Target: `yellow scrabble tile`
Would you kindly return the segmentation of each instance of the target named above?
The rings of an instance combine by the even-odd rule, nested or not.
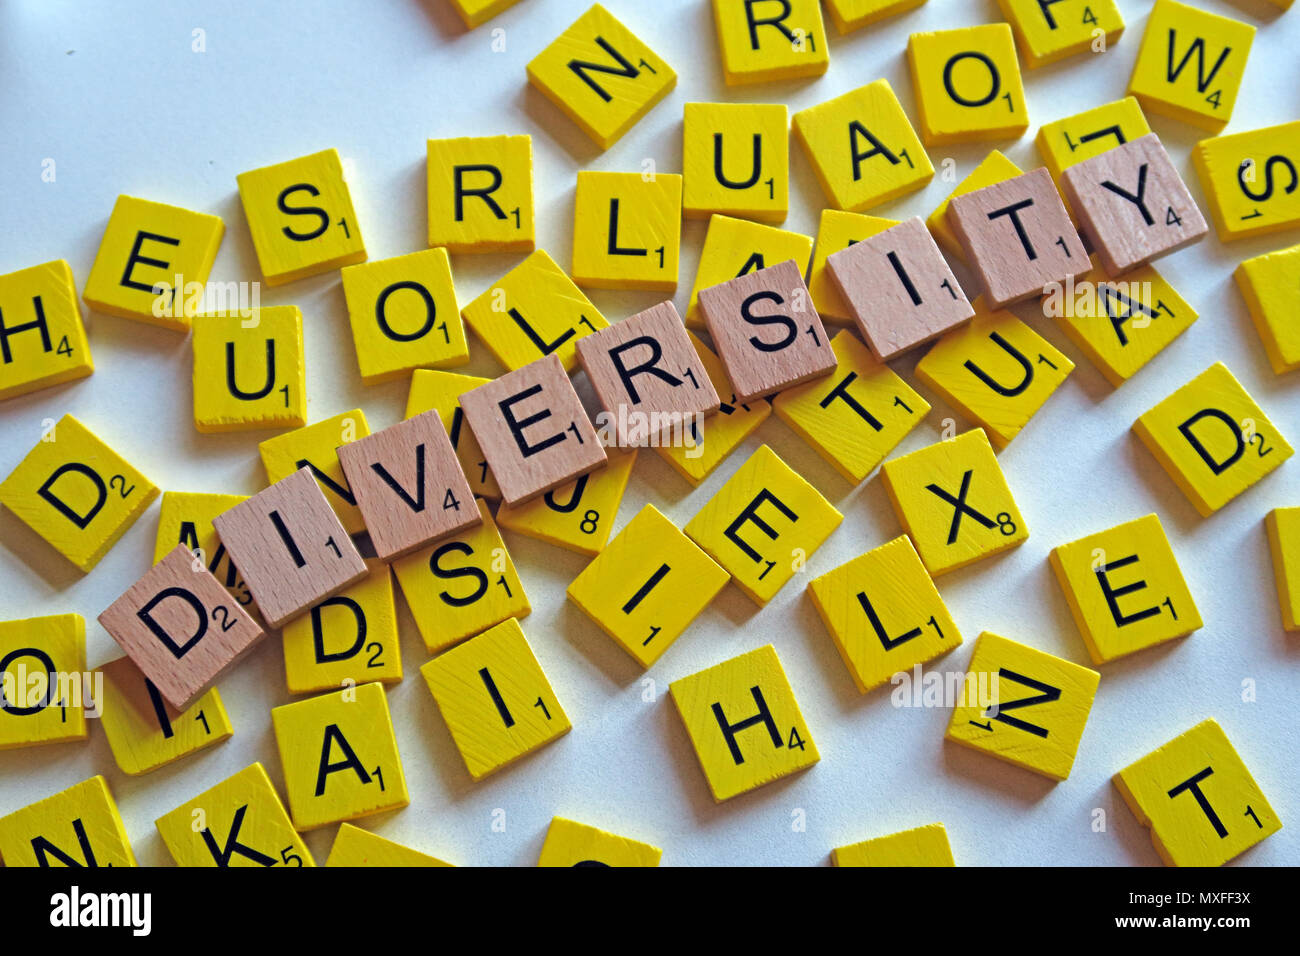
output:
[[[262,764],[254,763],[154,821],[160,835],[177,865],[183,867],[315,866],[312,856],[291,822]]]
[[[1284,627],[1290,631],[1300,630],[1300,508],[1274,508],[1266,518],[1266,525]]]
[[[192,335],[194,412],[196,429],[203,433],[299,427],[306,423],[306,392],[302,316],[297,306],[272,306],[253,310],[246,316],[234,311],[195,316]]]
[[[600,4],[594,4],[527,65],[528,80],[572,120],[603,149],[608,148],[641,119],[675,86],[677,77],[674,70]]]
[[[964,261],[965,253],[946,217],[951,199],[1019,176],[1023,172],[1018,166],[995,148],[958,185],[953,191],[932,213],[926,220],[927,227],[938,243],[949,253]]]
[[[825,0],[826,10],[841,35],[876,21],[914,9],[922,5],[927,0]]]
[[[1150,829],[1152,842],[1164,862],[1170,866],[1220,866],[1279,830],[1283,825],[1217,721],[1209,718],[1114,775],[1112,781],[1140,823]]]
[[[807,284],[816,312],[826,325],[853,326],[852,315],[837,285],[831,277],[826,265],[828,256],[901,223],[896,220],[825,208],[821,214],[812,261],[808,271]]]
[[[0,855],[6,867],[133,867],[137,865],[121,817],[103,776],[94,776],[67,789],[0,818]]]
[[[117,765],[123,772],[131,775],[144,774],[231,737],[233,729],[216,686],[209,688],[186,710],[179,712],[166,703],[157,689],[128,657],[122,657],[100,667],[103,678],[103,699],[99,702],[101,724]]]
[[[558,816],[553,818],[547,833],[538,862],[538,867],[573,867],[577,866],[598,867],[653,867],[658,865],[663,851],[651,845]]]
[[[1030,122],[1011,27],[1003,22],[934,32],[914,33],[910,35],[907,50],[923,141],[929,146],[1018,137],[1026,131]]]
[[[1234,275],[1275,373],[1280,374],[1300,368],[1300,324],[1295,321],[1295,289],[1300,286],[1300,245],[1249,259],[1239,265]]]
[[[393,570],[429,653],[436,653],[511,618],[525,618],[531,609],[513,562],[485,503],[477,501],[482,523],[469,531],[392,562]]]
[[[838,867],[951,867],[955,864],[944,824],[935,823],[837,848],[832,851],[832,863]]]
[[[807,591],[861,694],[888,682],[893,675],[946,654],[962,643],[961,635],[908,537],[903,535],[852,560],[810,582]]]
[[[357,408],[263,441],[258,446],[269,484],[273,484],[306,467],[310,468],[327,500],[349,534],[358,534],[366,529],[352,491],[337,456],[338,447],[369,436],[370,431],[363,409]]]
[[[1231,118],[1255,33],[1254,26],[1173,0],[1156,0],[1149,16],[1127,92],[1138,98],[1144,110],[1179,120],[1214,133],[1220,132]]]
[[[0,622],[0,751],[42,744],[86,739],[88,734],[85,718],[85,621],[79,614],[62,614]]]
[[[768,644],[671,683],[670,692],[715,800],[719,803],[815,764],[820,757],[774,647]]]
[[[1101,676],[1096,671],[986,631],[978,637],[966,674],[966,679],[946,733],[948,739],[1056,780],[1068,779]]]
[[[1116,147],[1152,133],[1138,100],[1129,96],[1046,124],[1039,128],[1035,141],[1037,149],[1047,168],[1058,184],[1064,170]]]
[[[886,462],[880,475],[904,530],[910,535],[930,575],[937,576],[1021,545],[1029,536],[1029,530],[1016,505],[984,430],[977,428]]]
[[[56,260],[0,276],[0,400],[90,376],[94,370],[70,266],[63,260]]]
[[[461,310],[464,319],[501,365],[512,372],[546,355],[555,354],[569,373],[577,366],[576,340],[608,326],[605,318],[545,251],[538,249]]]
[[[214,518],[246,500],[248,496],[176,492],[162,493],[153,560],[155,564],[182,543],[191,550],[246,611],[256,614],[250,591],[216,534],[212,523]]]
[[[427,140],[428,244],[458,253],[532,252],[535,244],[532,143],[530,135],[504,135]]]
[[[808,443],[850,483],[859,485],[927,414],[931,406],[886,365],[879,363],[853,333],[843,329],[830,341],[838,364],[831,376],[785,390],[771,402],[775,413]]]
[[[817,490],[777,456],[768,446],[763,445],[738,469],[684,528],[687,535],[725,569],[752,600],[763,606],[798,572],[844,518]]]
[[[477,781],[566,734],[572,727],[516,620],[512,618],[424,664],[421,671],[473,779]]]
[[[224,222],[216,216],[121,194],[116,201],[82,294],[87,305],[103,313],[188,332],[192,317],[200,308],[209,274],[224,235]]]
[[[706,218],[715,213],[772,223],[782,223],[788,215],[789,172],[789,129],[788,108],[782,104],[719,103],[691,102],[684,104],[683,139],[683,215],[688,218]]]
[[[467,29],[472,29],[478,26],[516,4],[520,0],[450,0],[453,7],[463,20]]]
[[[1037,0],[998,0],[1002,14],[1012,26],[1020,50],[1029,68],[1035,68],[1078,54],[1103,52],[1119,40],[1126,26],[1114,0],[1048,0],[1042,4]]]
[[[573,239],[573,281],[584,288],[639,289],[672,292],[677,287],[681,229],[682,175],[659,173],[648,179],[643,174],[581,170],[577,173]]]
[[[918,379],[975,424],[981,426],[998,449],[1006,447],[1073,371],[1073,363],[1030,327],[1007,310],[989,311],[981,296],[974,303],[976,314],[971,321],[941,338],[915,367]]]
[[[812,237],[724,215],[716,214],[710,219],[685,317],[687,327],[703,331],[705,324],[698,307],[698,295],[701,290],[784,261],[795,260],[802,274],[807,268],[813,245]]]
[[[1193,150],[1192,158],[1220,240],[1224,242],[1294,228],[1300,224],[1300,134],[1300,120],[1285,124],[1201,140]]]
[[[1094,664],[1102,664],[1197,630],[1204,624],[1157,515],[1152,514],[1054,548],[1048,557]]]
[[[405,417],[410,418],[427,411],[436,409],[449,436],[471,488],[476,496],[495,500],[501,497],[500,489],[470,428],[465,425],[458,398],[465,392],[487,383],[490,379],[431,370],[416,370],[412,376]]]
[[[806,151],[826,198],[839,210],[862,211],[922,188],[933,178],[934,168],[887,80],[881,79],[793,115],[793,130]]]
[[[325,864],[326,867],[449,867],[453,865],[345,822],[340,827]]]
[[[333,148],[237,175],[239,192],[263,276],[269,286],[276,286],[366,260],[366,253],[339,155]]]
[[[45,434],[0,486],[0,502],[83,572],[89,572],[158,496],[160,489],[70,414],[66,414]]]
[[[513,508],[503,503],[498,509],[496,520],[500,527],[588,556],[594,556],[603,550],[614,525],[637,455],[637,450],[621,454],[611,454],[606,465],[540,497]]]
[[[1131,427],[1204,518],[1209,516],[1278,467],[1294,453],[1292,448],[1223,363],[1216,363],[1141,416]]]
[[[751,0],[712,0],[715,27],[719,44],[724,78],[727,86],[821,76],[830,66],[824,25],[818,0],[781,0],[776,4],[755,3]]]

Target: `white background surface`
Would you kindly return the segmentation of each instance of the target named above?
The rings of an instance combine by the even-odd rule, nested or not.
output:
[[[417,670],[428,656],[402,606],[404,681],[388,692],[412,804],[363,823],[386,836],[461,864],[533,864],[554,813],[594,823],[662,846],[665,864],[819,864],[832,847],[932,821],[946,822],[958,864],[1158,864],[1157,854],[1110,784],[1111,774],[1209,715],[1221,721],[1286,827],[1241,859],[1250,864],[1300,863],[1300,782],[1297,777],[1300,641],[1282,631],[1262,520],[1273,506],[1300,504],[1300,463],[1292,461],[1213,517],[1202,520],[1128,429],[1135,417],[1216,360],[1224,360],[1293,443],[1300,441],[1300,378],[1273,375],[1230,275],[1238,260],[1300,241],[1296,232],[1222,246],[1214,236],[1159,265],[1201,320],[1118,392],[1040,315],[1032,321],[1078,368],[1000,460],[1032,533],[1022,548],[941,578],[938,584],[967,642],[938,665],[943,671],[965,667],[974,637],[986,628],[1084,664],[1088,657],[1046,560],[1051,547],[1154,510],[1161,516],[1206,623],[1193,637],[1107,665],[1071,778],[1061,785],[943,741],[949,710],[894,709],[887,689],[860,697],[803,590],[807,580],[901,533],[878,479],[854,491],[775,416],[696,491],[651,452],[640,455],[617,528],[649,500],[683,525],[760,442],[767,442],[844,511],[847,519],[806,570],[761,611],[731,586],[650,671],[658,695],[646,703],[640,669],[562,596],[584,559],[536,541],[507,536],[535,610],[524,627],[575,727],[570,735],[488,781],[473,785]],[[425,247],[425,138],[527,132],[535,143],[538,243],[568,267],[576,170],[636,170],[650,156],[662,171],[680,171],[682,103],[692,100],[784,101],[795,111],[884,75],[916,120],[904,52],[909,32],[1000,20],[994,0],[932,0],[920,10],[841,38],[829,23],[831,70],[818,80],[725,89],[707,0],[606,3],[679,72],[677,89],[605,154],[527,83],[523,66],[587,6],[556,0],[528,0],[470,34],[443,0],[286,3],[9,2],[0,7],[0,273],[63,257],[83,285],[116,195],[128,193],[222,215],[228,228],[212,280],[252,280],[260,277],[234,183],[238,172],[334,146],[351,164],[353,198],[371,259]],[[199,436],[191,421],[189,341],[174,332],[88,313],[94,377],[0,405],[0,474],[7,474],[39,438],[42,420],[72,411],[165,490],[253,493],[265,485],[256,445],[268,432]],[[287,701],[279,638],[270,638],[220,686],[236,730],[232,740],[139,779],[120,774],[98,726],[89,741],[0,753],[0,814],[100,773],[108,778],[141,863],[171,863],[152,820],[257,759],[284,790],[268,709]],[[716,807],[667,694],[669,681],[770,641],[776,645],[823,758],[813,769]],[[119,655],[94,618],[150,565],[158,505],[84,578],[8,512],[0,513],[0,619],[74,611],[86,616],[91,666]],[[364,388],[358,375],[337,272],[264,292],[263,304],[298,303],[305,316],[310,422],[361,405],[376,430],[401,418],[406,382]],[[1122,97],[1151,3],[1120,0],[1129,29],[1112,51],[1025,73],[1032,128],[1022,141],[930,150],[935,165],[952,155],[963,178],[994,144],[1025,169],[1041,164],[1031,139],[1039,124]],[[1300,9],[1281,16],[1261,0],[1196,2],[1260,27],[1230,133],[1295,119],[1300,115]],[[824,200],[801,149],[793,142],[790,229],[813,234]],[[521,257],[454,256],[458,295],[466,303]],[[1199,199],[1188,150],[1203,133],[1150,117]],[[928,214],[953,187],[937,178],[927,189],[872,211],[897,218]],[[684,312],[705,227],[686,223],[677,307]],[[658,295],[593,292],[590,298],[613,321],[653,304]],[[933,443],[951,411],[928,393],[935,410],[898,451]],[[499,374],[476,339],[469,373]],[[306,836],[323,864],[335,827]],[[1093,808],[1107,811],[1107,832],[1092,832]],[[1257,703],[1240,699],[1245,678],[1257,682]],[[506,52],[491,51],[493,27],[505,30]],[[206,52],[191,51],[193,29],[206,30]],[[57,161],[56,182],[41,181],[44,159]],[[806,811],[807,832],[792,832],[793,810]],[[505,832],[491,830],[495,808],[505,810]]]

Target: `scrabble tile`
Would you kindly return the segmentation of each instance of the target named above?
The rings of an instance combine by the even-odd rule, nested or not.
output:
[[[1150,829],[1152,842],[1163,861],[1170,866],[1220,866],[1279,830],[1282,825],[1252,775],[1218,723],[1209,718],[1114,775],[1111,780],[1141,824]]]
[[[603,550],[614,525],[638,452],[633,450],[625,453],[611,452],[607,465],[517,507],[500,505],[495,519],[500,527],[592,558]]]
[[[731,576],[653,506],[647,504],[623,529],[612,543],[573,580],[567,590],[568,599],[581,609],[645,669],[651,666],[723,589]]]
[[[784,222],[788,212],[789,174],[789,120],[787,107],[783,104],[719,103],[689,102],[684,105],[683,138],[683,212],[686,218],[706,218],[717,213],[770,223]]]
[[[1134,97],[1130,96],[1043,125],[1039,128],[1035,141],[1038,152],[1054,179],[1059,183],[1063,172],[1070,167],[1116,147],[1150,134],[1151,130],[1140,105]]]
[[[1231,118],[1256,29],[1240,21],[1171,0],[1156,0],[1149,16],[1127,93],[1137,97],[1145,110],[1185,122],[1216,134],[1221,131]]]
[[[429,139],[427,147],[428,245],[456,253],[532,252],[535,245],[532,139],[527,134]]]
[[[353,489],[344,473],[338,453],[340,447],[371,435],[364,411],[358,407],[332,417],[265,440],[258,447],[268,481],[273,484],[304,468],[308,468],[348,534],[359,534],[366,529]]]
[[[1201,140],[1193,150],[1192,159],[1220,239],[1224,242],[1294,228],[1300,225],[1300,120],[1285,124]]]
[[[1204,518],[1209,516],[1292,457],[1293,449],[1223,363],[1216,363],[1141,416],[1133,425],[1133,430]]]
[[[1118,42],[1126,26],[1115,0],[1047,0],[1043,3],[1033,0],[998,0],[999,9],[1012,27],[1020,51],[1029,67],[1035,68],[1083,53],[1103,52]]]
[[[671,683],[670,692],[715,800],[719,803],[816,764],[820,757],[773,645],[768,644]]]
[[[155,564],[168,554],[178,544],[184,545],[218,580],[232,597],[255,619],[260,615],[253,602],[251,593],[215,532],[212,522],[216,516],[247,499],[244,495],[210,494],[166,491],[162,495],[153,559]]]
[[[1300,508],[1274,508],[1266,517],[1266,525],[1284,627],[1290,631],[1300,630]]]
[[[608,458],[559,359],[551,355],[467,392],[459,397],[464,414],[501,489],[503,502],[512,506],[526,502],[600,467]]]
[[[927,0],[826,0],[826,10],[841,35],[869,24],[917,8]]]
[[[948,221],[947,214],[952,197],[964,194],[1020,176],[1023,171],[998,150],[992,150],[958,185],[954,190],[931,214],[926,220],[926,225],[933,237],[945,251],[964,261],[964,252]]]
[[[0,400],[6,399],[89,376],[94,370],[70,266],[63,259],[0,275]]]
[[[832,862],[837,867],[953,867],[955,863],[946,831],[942,823],[935,823],[837,848],[832,851]]]
[[[780,459],[768,446],[763,445],[739,468],[684,528],[685,533],[724,569],[752,600],[763,606],[798,572],[844,518],[816,489]]]
[[[1028,128],[1027,106],[1011,27],[1004,22],[932,32],[914,33],[909,36],[907,53],[923,139],[927,146],[1019,138]]]
[[[205,433],[300,427],[306,424],[306,392],[302,316],[297,306],[272,306],[253,310],[245,316],[237,312],[204,314],[194,317],[192,338],[194,419],[197,431]]]
[[[277,629],[315,604],[361,580],[368,570],[308,469],[303,469],[281,480],[214,519],[214,526],[248,584],[255,600],[270,627]]]
[[[827,269],[827,261],[830,255],[848,248],[854,244],[899,224],[896,220],[825,208],[821,213],[812,261],[808,272],[807,285],[815,308],[826,325],[852,325],[852,313]]]
[[[98,668],[103,677],[103,698],[98,702],[102,727],[118,768],[126,774],[135,775],[147,773],[230,738],[233,734],[233,728],[217,688],[213,686],[204,692],[185,710],[177,710],[165,701],[155,684],[146,677],[129,657],[121,657]]]
[[[385,563],[477,525],[480,521],[471,490],[438,412],[431,410],[340,447],[337,455],[354,493],[377,557]]]
[[[124,825],[104,777],[97,775],[45,799],[35,802],[0,819],[0,855],[6,867],[136,867],[136,863]]]
[[[529,82],[549,99],[603,149],[608,148],[640,120],[675,86],[677,77],[673,69],[600,4],[594,4],[526,66]]]
[[[579,170],[574,209],[572,275],[575,282],[584,288],[635,289],[670,292],[677,288],[680,250],[682,178],[679,174],[653,174]]]
[[[861,212],[924,187],[934,176],[934,168],[887,80],[879,80],[793,114],[793,130],[805,151],[828,201],[837,209]]]
[[[435,654],[510,618],[522,618],[530,613],[530,606],[512,559],[485,503],[479,500],[480,525],[458,536],[396,561],[391,565],[429,654]]]
[[[715,27],[718,39],[725,82],[728,86],[822,76],[829,67],[828,47],[819,3],[815,0],[784,0],[776,7],[745,0],[712,0]]]
[[[909,432],[924,419],[931,406],[886,365],[880,364],[851,332],[843,329],[830,342],[838,363],[835,372],[829,377],[789,389],[774,398],[772,407],[776,414],[852,484],[862,483]]]
[[[0,502],[83,572],[89,572],[158,496],[158,488],[70,413],[65,415],[51,428],[0,485]]]
[[[464,416],[459,404],[459,397],[467,391],[487,383],[491,379],[430,370],[416,370],[412,376],[405,417],[410,418],[429,410],[437,410],[475,496],[496,500],[500,498],[500,490],[471,430],[464,425]]]
[[[516,4],[520,0],[450,0],[453,7],[464,22],[467,29],[472,29],[503,12]]]
[[[747,403],[801,383],[826,376],[837,364],[824,328],[812,304],[799,266],[788,260],[700,291],[699,302],[707,327],[739,402]]]
[[[190,211],[180,207],[124,195],[118,195],[82,294],[87,305],[100,312],[185,332],[202,301],[209,274],[224,235],[224,223],[218,216]]]
[[[806,267],[812,251],[813,240],[805,235],[719,214],[710,219],[686,313],[686,326],[701,331],[705,324],[698,306],[699,291],[738,277],[788,260],[794,260],[801,271]]]
[[[477,781],[566,734],[572,728],[517,621],[512,618],[424,664],[421,671],[473,779]]]
[[[946,733],[947,739],[1058,781],[1068,779],[1101,676],[1096,671],[986,631],[979,636],[966,671],[967,676]]]
[[[810,581],[807,592],[860,692],[865,693],[890,681],[891,676],[940,657],[960,645],[963,639],[909,538],[905,534]]]
[[[543,867],[653,867],[658,865],[663,851],[649,844],[558,816],[553,818],[548,830],[537,865]]]
[[[315,866],[312,856],[291,822],[262,764],[254,763],[154,821],[160,836],[177,865],[183,867]]]
[[[1021,545],[1029,536],[1028,527],[1016,505],[984,430],[978,428],[888,461],[882,467],[881,478],[904,530],[910,535],[927,570],[934,577]]]
[[[325,864],[326,867],[405,867],[449,867],[453,865],[345,822],[340,826]]]
[[[512,372],[542,357],[554,354],[560,359],[566,372],[572,372],[576,365],[576,339],[607,327],[609,323],[544,250],[537,250],[461,310],[464,319],[500,364]]]
[[[86,739],[88,734],[85,716],[82,675],[86,673],[84,620],[79,614],[61,614],[0,622],[0,750]]]
[[[915,217],[857,243],[828,257],[827,268],[868,347],[876,358],[884,362],[967,323],[975,311],[920,217]]]
[[[1029,326],[1008,311],[990,311],[977,298],[974,319],[968,324],[946,335],[929,350],[916,367],[917,378],[985,432],[997,449],[1004,448],[1022,430],[1070,374],[1075,365]]]
[[[951,199],[947,219],[963,248],[966,259],[980,280],[990,308],[999,309],[1048,293],[1047,286],[1068,281],[1090,270],[1089,258],[1047,170],[1039,168],[1022,175]]]
[[[241,199],[264,280],[272,287],[366,260],[366,252],[339,155],[333,148],[288,161],[248,171],[236,176]]]

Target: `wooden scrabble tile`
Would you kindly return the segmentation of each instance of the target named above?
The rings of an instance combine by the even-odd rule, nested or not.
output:
[[[673,69],[600,4],[594,4],[527,65],[528,80],[574,122],[603,149],[608,148],[641,119],[675,86],[677,77]]]
[[[309,469],[305,468],[281,480],[214,519],[214,526],[249,586],[253,597],[270,627],[277,629],[315,604],[359,581],[368,573],[365,564],[325,498]]]
[[[812,261],[808,271],[807,284],[815,308],[826,325],[853,325],[852,313],[827,269],[827,261],[830,255],[845,249],[860,241],[899,224],[896,220],[825,208],[821,214]]]
[[[909,35],[907,53],[923,139],[927,146],[1021,137],[1029,126],[1027,106],[1011,27],[1004,22]]]
[[[1204,518],[1209,516],[1292,457],[1293,449],[1224,364],[1216,363],[1141,416],[1131,427]]]
[[[325,865],[327,867],[403,867],[449,867],[454,865],[379,836],[345,821],[339,828]]]
[[[584,288],[633,289],[673,292],[677,287],[680,251],[682,175],[661,173],[649,177],[635,173],[582,170],[578,172],[574,208],[572,280]]]
[[[1054,180],[1059,183],[1064,170],[1104,152],[1152,133],[1138,100],[1130,96],[1040,126],[1035,141],[1037,149]]]
[[[738,277],[789,260],[794,260],[801,271],[806,268],[814,242],[809,236],[719,214],[710,218],[686,314],[686,326],[700,331],[706,326],[698,306],[699,291]]]
[[[670,692],[715,799],[718,803],[814,765],[820,758],[774,647],[768,644],[671,683]]]
[[[945,828],[942,823],[935,823],[837,848],[832,851],[832,862],[837,867],[953,867],[955,863]]]
[[[837,364],[826,332],[812,304],[799,266],[788,260],[700,291],[699,302],[706,324],[739,401],[746,404],[787,388],[828,375]]]
[[[421,671],[473,779],[477,781],[566,734],[572,728],[517,621],[512,618],[424,664]]]
[[[789,120],[787,107],[783,104],[719,103],[689,102],[684,105],[683,138],[683,213],[686,218],[706,218],[717,213],[770,223],[784,222],[788,212],[789,174]]]
[[[924,187],[934,176],[934,168],[887,80],[879,80],[793,114],[793,131],[806,152],[828,201],[837,209],[861,212]]]
[[[85,303],[98,312],[188,332],[191,320],[201,304],[209,274],[224,235],[224,223],[218,216],[190,211],[180,207],[119,194],[111,214],[83,292]]]
[[[1011,26],[1021,53],[1030,69],[1083,53],[1104,51],[1118,42],[1126,26],[1115,0],[1047,0],[1043,3],[1033,0],[997,0],[1000,10]]]
[[[1029,536],[1029,530],[1016,505],[984,430],[977,428],[884,463],[880,476],[904,530],[910,535],[927,570],[934,577],[1021,545]]]
[[[685,533],[724,569],[752,600],[763,606],[792,578],[838,526],[844,517],[816,489],[780,459],[768,446],[763,445],[739,468],[684,528]]]
[[[485,503],[479,500],[480,525],[458,536],[396,561],[392,566],[405,599],[429,653],[435,654],[508,619],[526,617],[530,612],[530,605],[512,559]]]
[[[940,657],[962,644],[962,637],[909,538],[905,534],[810,581],[807,591],[861,694],[889,682],[891,676]]]
[[[644,668],[650,667],[722,590],[731,576],[653,506],[648,503],[604,550],[568,585],[567,596]]]
[[[427,140],[428,245],[457,253],[533,252],[535,244],[532,138],[527,134],[433,139]]]
[[[927,0],[826,0],[826,10],[840,34],[845,34],[866,25],[916,8],[922,5]]]
[[[884,362],[959,327],[974,315],[973,308],[921,218],[915,217],[857,243],[828,257],[827,268],[868,347],[877,359]]]
[[[134,867],[136,863],[124,825],[104,777],[96,775],[54,795],[29,805],[0,819],[0,855],[6,867]]]
[[[254,763],[154,821],[160,836],[177,865],[183,867],[315,866],[312,856],[291,822],[262,764]]]
[[[1266,525],[1284,627],[1289,631],[1300,631],[1300,508],[1274,508],[1266,517]]]
[[[1090,270],[1089,258],[1047,170],[1040,167],[1022,175],[951,199],[947,219],[965,252],[966,259],[981,281],[989,307],[996,310],[1047,293],[1048,286],[1075,278]]]
[[[284,774],[289,808],[295,829],[305,830],[407,806],[409,799],[383,685],[367,683],[273,708],[271,716]]]
[[[1099,665],[1200,629],[1203,622],[1157,515],[1151,514],[1054,548],[1048,557],[1094,664]]]
[[[103,677],[103,697],[98,702],[100,722],[118,768],[129,775],[145,774],[233,736],[233,727],[215,685],[204,692],[186,709],[178,710],[167,703],[156,686],[129,657],[121,657],[98,668]]]
[[[657,867],[663,851],[649,844],[558,816],[553,818],[548,830],[537,865],[543,867]]]
[[[1074,369],[1073,363],[1041,336],[1009,311],[988,311],[981,298],[975,301],[975,316],[970,323],[946,335],[929,350],[916,367],[917,378],[984,431],[997,449],[1005,448],[1054,393]]]
[[[205,433],[300,427],[306,423],[306,392],[302,316],[297,306],[271,306],[247,311],[205,314],[194,317],[192,334],[194,415],[196,430]]]
[[[947,739],[1058,781],[1068,779],[1101,676],[1096,671],[986,631],[979,636],[966,671],[966,679],[945,735]]]
[[[948,221],[947,214],[952,197],[965,194],[1021,175],[1023,171],[998,150],[992,150],[958,185],[954,190],[931,214],[926,220],[926,225],[933,237],[945,251],[964,261],[964,252]]]
[[[473,29],[511,7],[520,0],[450,0],[451,4],[464,22],[467,29]]]
[[[819,3],[815,0],[784,0],[775,7],[746,0],[712,0],[715,27],[718,39],[724,78],[727,86],[822,76],[829,67],[828,47]]]
[[[849,482],[856,485],[865,480],[908,433],[925,418],[931,406],[887,366],[879,363],[852,333],[842,329],[831,342],[838,364],[832,376],[786,390],[771,402],[774,412],[809,444]]]
[[[513,508],[503,503],[498,509],[496,520],[500,527],[591,557],[603,551],[614,524],[638,453],[635,449],[627,452],[610,451],[608,464],[538,498]]]
[[[1201,140],[1192,152],[1193,161],[1219,237],[1223,242],[1295,228],[1300,220],[1300,120],[1285,124]]]
[[[1127,91],[1138,98],[1145,110],[1185,122],[1216,134],[1221,131],[1231,118],[1256,29],[1243,22],[1171,0],[1156,0],[1150,14]]]
[[[331,149],[237,175],[240,196],[263,276],[268,285],[276,286],[366,260],[366,252],[339,154]]]
[[[19,620],[0,621],[0,750],[86,739],[88,734],[85,718],[84,683],[81,678],[86,672],[85,621],[79,614],[60,614]]]
[[[480,520],[471,490],[438,412],[433,409],[338,448],[338,456],[355,496],[376,555],[385,563],[479,524]]]
[[[1163,861],[1170,866],[1220,866],[1279,830],[1282,824],[1218,722],[1209,718],[1114,775],[1111,780],[1141,824],[1150,829],[1152,842]]]
[[[464,319],[500,364],[513,372],[542,357],[554,354],[560,359],[566,372],[572,372],[576,365],[576,339],[606,327],[609,323],[544,250],[537,250],[461,310]]]
[[[430,370],[416,370],[412,376],[405,414],[406,419],[430,410],[436,410],[448,434],[467,479],[476,496],[495,500],[500,498],[500,490],[471,430],[464,425],[464,416],[459,404],[459,397],[467,391],[487,383],[491,379]]]
[[[364,411],[358,407],[332,417],[270,438],[260,443],[258,448],[269,483],[273,484],[304,468],[308,468],[348,534],[359,534],[366,529],[353,489],[343,471],[338,452],[340,447],[371,435]]]
[[[89,376],[94,370],[70,266],[62,259],[0,275],[0,400],[6,399]]]
[[[65,414],[40,440],[0,485],[0,502],[83,572],[89,572],[158,496],[158,488],[71,414]]]

